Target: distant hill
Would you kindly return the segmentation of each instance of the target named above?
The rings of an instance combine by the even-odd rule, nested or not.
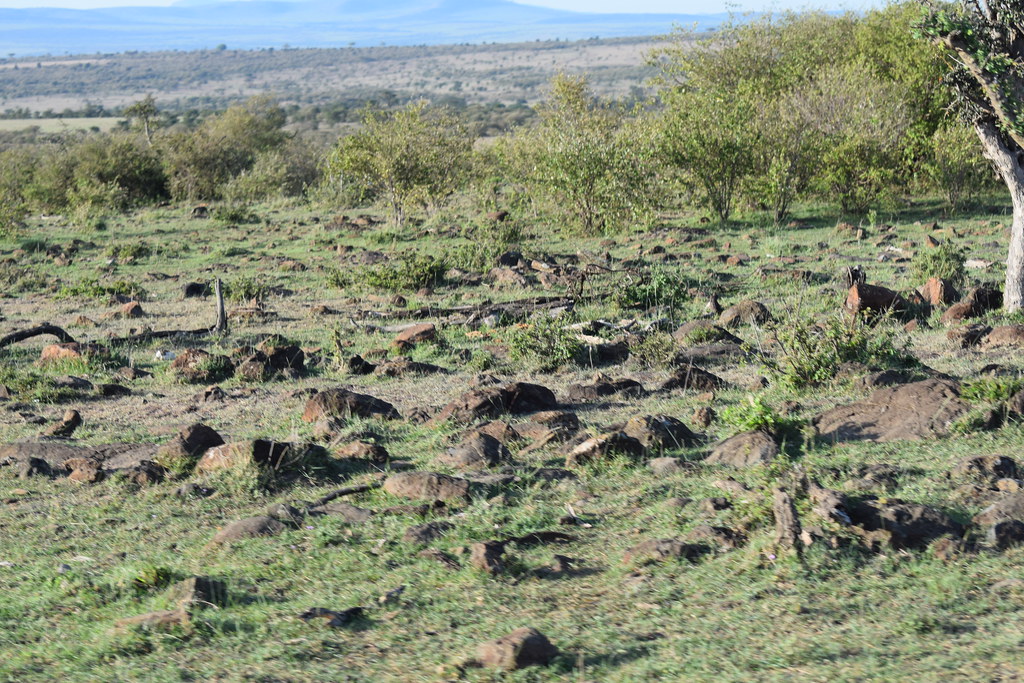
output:
[[[505,0],[265,0],[233,1],[185,0],[169,7],[122,7],[86,10],[44,8],[0,9],[0,52],[17,56],[110,53],[140,50],[187,50],[213,48],[223,43],[235,49],[282,47],[324,47],[476,43],[646,35],[666,34],[674,24],[693,25],[706,30],[720,23],[725,15],[599,14],[573,12],[523,5]]]

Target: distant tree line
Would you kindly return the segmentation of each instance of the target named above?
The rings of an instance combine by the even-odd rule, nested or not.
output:
[[[698,208],[717,221],[728,221],[737,211],[758,212],[777,224],[788,221],[797,202],[826,201],[853,215],[895,204],[912,194],[940,193],[957,209],[996,184],[974,133],[947,111],[951,102],[939,46],[914,38],[914,27],[923,15],[915,2],[859,14],[790,13],[729,24],[709,36],[677,32],[672,42],[650,57],[658,72],[655,98],[608,101],[596,97],[582,77],[558,76],[538,106],[470,105],[461,100],[407,102],[393,92],[369,107],[349,102],[301,107],[260,96],[216,114],[190,116],[161,112],[151,100],[138,102],[120,112],[128,118],[124,129],[107,134],[64,135],[44,143],[13,145],[0,152],[0,219],[9,231],[28,212],[66,213],[80,221],[160,201],[214,201],[232,207],[285,197],[317,202],[340,208],[379,203],[397,223],[462,207],[474,212],[505,210],[517,218],[593,235],[648,225],[660,209]],[[360,119],[347,135],[316,136],[319,121],[348,121]]]

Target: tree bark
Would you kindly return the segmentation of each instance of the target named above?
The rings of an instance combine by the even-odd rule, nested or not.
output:
[[[988,120],[981,120],[975,123],[975,127],[983,146],[984,155],[995,165],[996,169],[1009,190],[1012,206],[1012,220],[1006,267],[1006,276],[1004,288],[1004,312],[1009,313],[1024,309],[1024,169],[1018,156],[1019,151],[1016,144],[1008,145],[1003,140],[995,123]]]

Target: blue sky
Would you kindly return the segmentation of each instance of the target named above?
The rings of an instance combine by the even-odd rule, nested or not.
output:
[[[819,0],[813,3],[802,0],[740,0],[711,2],[698,0],[632,0],[625,2],[617,0],[518,0],[523,3],[578,11],[601,12],[711,14],[732,10],[741,11],[753,11],[813,8],[826,9],[845,9],[860,10],[883,3],[879,0]],[[61,7],[81,9],[124,5],[135,6],[156,6],[173,4],[170,0],[0,0],[0,7],[8,8],[27,7]]]

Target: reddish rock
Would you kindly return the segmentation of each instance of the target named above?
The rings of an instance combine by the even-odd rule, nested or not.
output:
[[[131,319],[144,317],[146,315],[140,303],[136,301],[132,301],[122,305],[118,313],[118,317],[125,319]]]
[[[71,342],[73,343],[59,343],[46,346],[42,350],[39,361],[42,364],[70,359],[74,360],[82,359],[91,355],[108,355],[107,349],[98,345],[92,344]]]
[[[1024,325],[1010,325],[997,327],[991,330],[981,343],[981,349],[989,349],[1003,347],[1015,347],[1020,348],[1024,347]]]
[[[928,280],[926,284],[918,290],[925,302],[932,306],[949,305],[959,300],[960,296],[952,283],[949,280],[933,277]]]
[[[302,418],[305,422],[316,422],[327,417],[334,417],[347,419],[353,417],[377,417],[389,419],[395,419],[400,417],[394,406],[387,402],[368,395],[359,394],[344,388],[336,388],[319,392],[307,402]]]
[[[884,287],[857,282],[849,289],[845,305],[846,311],[854,315],[867,311],[878,313],[890,311],[897,313],[905,312],[908,308],[908,303],[901,295]]]
[[[520,628],[500,638],[481,644],[478,648],[477,655],[483,666],[506,670],[516,670],[531,666],[545,666],[559,654],[558,649],[542,633],[532,628]]]
[[[399,333],[394,340],[396,343],[411,344],[415,344],[427,341],[431,341],[435,339],[437,335],[437,331],[435,325],[431,323],[420,323],[411,326]]]

